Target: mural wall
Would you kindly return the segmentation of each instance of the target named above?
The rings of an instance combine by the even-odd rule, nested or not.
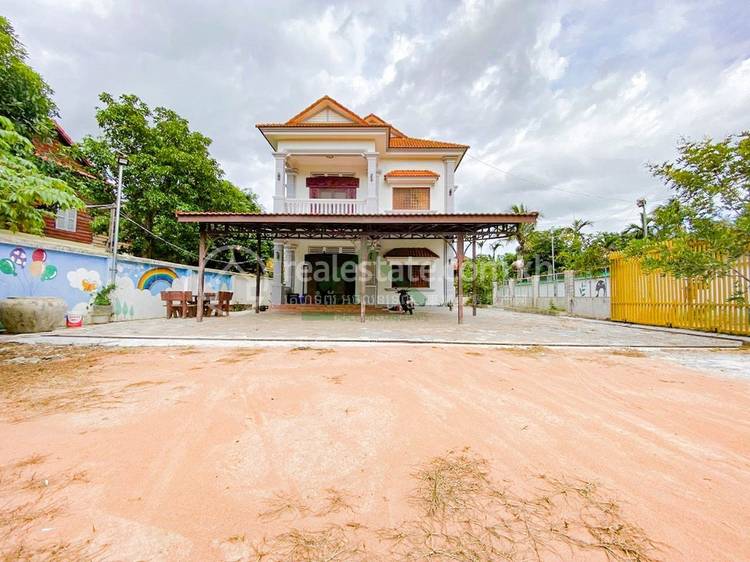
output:
[[[47,296],[64,298],[70,312],[85,314],[94,294],[109,281],[109,257],[104,254],[87,254],[70,251],[4,242],[0,243],[0,299],[12,296]],[[189,290],[197,293],[198,279],[196,268],[135,258],[119,258],[116,279],[117,288],[112,295],[115,320],[129,320],[162,317],[164,313],[164,306],[160,298],[161,290]],[[206,292],[234,291],[233,303],[249,303],[250,287],[254,285],[254,278],[246,275],[207,271],[205,275]],[[268,289],[265,279],[262,286],[264,297]]]

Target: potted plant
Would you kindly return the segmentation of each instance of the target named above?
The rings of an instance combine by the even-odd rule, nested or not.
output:
[[[111,294],[116,288],[116,284],[110,284],[103,287],[96,292],[93,297],[90,308],[90,320],[92,324],[100,324],[107,323],[110,321],[113,311],[111,298]]]

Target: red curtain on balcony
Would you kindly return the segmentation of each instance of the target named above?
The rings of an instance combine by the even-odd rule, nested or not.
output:
[[[345,193],[345,197],[339,197],[337,198],[355,199],[357,190],[359,186],[359,178],[353,177],[323,176],[315,176],[306,178],[306,184],[309,189],[311,199],[324,198],[334,190],[338,193]]]

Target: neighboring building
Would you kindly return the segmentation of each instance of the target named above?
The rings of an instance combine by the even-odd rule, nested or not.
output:
[[[361,117],[328,96],[324,96],[284,123],[267,123],[256,125],[272,147],[275,161],[273,213],[323,215],[433,213],[437,215],[455,213],[455,172],[469,147],[465,145],[410,137],[374,114]],[[370,247],[368,265],[378,274],[368,276],[367,303],[394,303],[396,287],[411,287],[418,302],[436,306],[453,301],[453,252],[448,242],[440,239],[407,239],[381,239]],[[351,240],[303,240],[276,240],[272,299],[274,304],[299,301],[333,303],[355,302],[355,282],[339,280],[335,274],[343,268],[351,268],[357,261],[357,250]]]
[[[45,217],[44,235],[49,237],[87,244],[92,244],[95,240],[91,227],[91,216],[84,210],[68,209],[70,210],[58,211],[54,217]],[[43,159],[52,161],[59,165],[67,167],[75,173],[90,179],[97,179],[87,171],[85,164],[76,161],[60,153],[60,147],[72,147],[74,142],[64,129],[55,121],[55,137],[48,142],[44,143],[38,141],[34,143],[37,156]]]

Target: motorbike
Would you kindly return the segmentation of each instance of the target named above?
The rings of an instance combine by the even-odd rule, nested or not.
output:
[[[401,310],[404,314],[409,313],[407,314],[413,315],[415,307],[415,303],[408,290],[406,289],[399,289],[397,292],[399,296],[399,303]]]

